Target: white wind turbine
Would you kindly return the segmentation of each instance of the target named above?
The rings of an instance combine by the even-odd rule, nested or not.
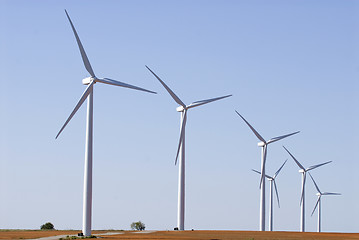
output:
[[[321,232],[321,197],[325,195],[341,195],[340,193],[322,192],[320,190],[314,179],[310,173],[309,174],[318,192],[316,195],[318,196],[318,199],[314,208],[311,215],[313,215],[317,207],[318,207],[318,222],[317,231],[320,232]]]
[[[300,168],[299,172],[302,173],[302,187],[300,204],[301,206],[301,225],[300,230],[301,232],[305,232],[305,189],[306,177],[306,173],[314,169],[329,163],[333,161],[330,161],[312,166],[311,166],[308,168],[304,168],[288,150],[283,146],[283,147],[293,159],[299,167]]]
[[[228,95],[220,97],[204,100],[194,102],[189,105],[185,105],[179,98],[147,65],[146,67],[159,81],[171,96],[174,100],[174,101],[180,105],[176,110],[181,113],[181,122],[179,143],[178,145],[177,152],[175,160],[175,166],[180,152],[181,152],[179,163],[178,201],[178,211],[177,226],[178,230],[184,230],[185,206],[185,130],[187,118],[187,111],[191,108],[197,107],[202,105],[222,99],[232,96],[233,95]]]
[[[261,170],[260,187],[261,191],[260,196],[260,231],[265,231],[265,183],[264,179],[265,175],[265,168],[267,152],[267,147],[269,144],[280,140],[295,134],[299,133],[299,131],[295,132],[285,135],[277,137],[271,138],[271,139],[267,141],[249,124],[244,117],[240,115],[237,111],[235,111],[244,121],[260,141],[258,144],[259,147],[262,147],[261,166]]]
[[[65,11],[68,19],[70,23],[78,45],[82,58],[84,64],[86,69],[91,76],[82,80],[83,85],[88,85],[74,109],[56,136],[56,140],[60,134],[81,106],[88,97],[87,114],[86,141],[85,159],[84,178],[83,205],[83,222],[82,233],[86,236],[91,236],[91,221],[92,199],[92,165],[93,131],[93,88],[94,84],[98,82],[112,85],[119,86],[152,93],[156,93],[151,91],[141,88],[117,81],[107,78],[103,78],[101,79],[96,77],[85,52],[78,35],[72,22],[66,10]]]
[[[265,176],[270,182],[270,188],[269,207],[269,230],[272,231],[273,231],[273,184],[274,186],[278,204],[278,207],[280,207],[279,197],[276,182],[275,180],[281,170],[287,161],[287,159],[282,165],[276,172],[273,177],[266,175]],[[255,173],[261,174],[259,171],[252,169],[252,171],[257,172]]]

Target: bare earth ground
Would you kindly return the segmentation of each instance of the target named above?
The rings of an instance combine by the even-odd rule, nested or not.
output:
[[[93,234],[102,234],[110,232],[113,233],[120,233],[115,235],[99,235],[100,239],[111,239],[115,240],[126,239],[132,239],[145,240],[150,239],[173,240],[235,240],[233,239],[242,240],[317,240],[352,240],[356,239],[359,240],[359,233],[311,233],[289,232],[268,232],[246,231],[204,231],[200,230],[190,231],[166,231],[144,232],[118,231],[109,231],[106,230],[102,231],[93,231]],[[67,231],[57,230],[53,231],[23,230],[0,230],[0,239],[34,239],[44,237],[63,235],[76,235],[79,231]]]
[[[72,230],[70,231],[62,230],[44,231],[36,230],[0,230],[0,239],[34,239],[38,238],[54,236],[61,235],[78,235],[76,234],[82,231],[78,230]],[[105,233],[110,231],[93,231],[93,233]]]

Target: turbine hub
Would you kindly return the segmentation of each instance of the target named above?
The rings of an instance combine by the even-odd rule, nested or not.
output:
[[[176,111],[181,112],[183,112],[185,110],[183,106],[180,106],[176,108]]]
[[[258,145],[260,147],[264,147],[266,143],[264,142],[259,142]]]
[[[95,78],[91,77],[86,77],[88,78],[84,78],[82,81],[83,84],[86,85],[90,84],[94,79],[95,81]]]

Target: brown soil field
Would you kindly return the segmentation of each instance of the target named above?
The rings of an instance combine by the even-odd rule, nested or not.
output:
[[[0,239],[34,239],[38,238],[54,236],[61,235],[77,235],[77,233],[82,232],[79,230],[69,230],[71,231],[65,230],[48,230],[43,231],[39,230],[0,230]],[[93,233],[102,233],[109,232],[111,231],[93,231]]]
[[[281,232],[269,232],[247,231],[208,231],[196,230],[194,231],[167,231],[145,232],[117,231],[93,231],[93,234],[99,234],[109,232],[117,232],[122,234],[112,235],[103,235],[99,237],[102,239],[111,239],[115,240],[126,239],[134,239],[143,240],[147,239],[176,240],[255,240],[351,240],[355,239],[359,240],[359,233],[319,233]],[[75,235],[80,231],[63,231],[59,230],[53,231],[9,230],[9,231],[0,230],[0,239],[31,239],[43,237],[63,235]]]

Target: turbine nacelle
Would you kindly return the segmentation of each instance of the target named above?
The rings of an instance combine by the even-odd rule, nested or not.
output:
[[[83,86],[84,85],[88,85],[93,81],[96,79],[93,77],[86,77],[88,78],[84,78],[82,81]]]
[[[303,169],[300,169],[299,171],[300,173],[304,173],[307,172]]]
[[[186,109],[182,106],[180,106],[176,108],[176,111],[178,112],[182,112]]]
[[[267,144],[264,142],[259,142],[258,145],[259,147],[263,147]]]
[[[317,196],[321,196],[321,193],[316,193]]]

